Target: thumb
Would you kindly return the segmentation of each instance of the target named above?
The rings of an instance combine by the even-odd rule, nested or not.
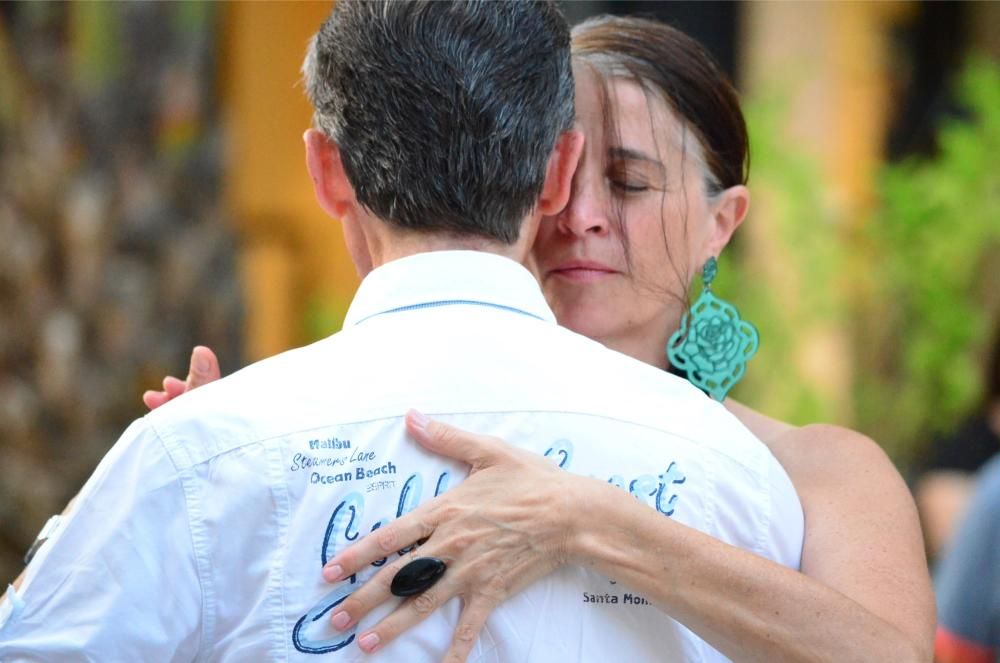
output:
[[[467,463],[476,471],[490,465],[494,464],[499,450],[497,441],[490,437],[471,433],[436,420],[432,420],[416,410],[409,410],[405,419],[408,432],[428,451]]]
[[[188,391],[217,380],[221,377],[221,373],[217,357],[212,350],[204,346],[196,346],[192,352],[186,386]]]

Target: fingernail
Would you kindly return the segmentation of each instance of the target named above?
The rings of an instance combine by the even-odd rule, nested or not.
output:
[[[365,652],[370,653],[374,652],[377,648],[379,643],[379,636],[374,633],[370,633],[363,636],[359,639],[359,645]]]
[[[344,611],[340,611],[333,615],[331,620],[332,626],[338,630],[343,630],[350,622],[350,616]]]
[[[427,417],[417,410],[410,410],[410,419],[414,426],[423,431],[425,431],[430,421]]]
[[[322,573],[325,580],[329,582],[334,582],[340,579],[343,574],[343,570],[341,566],[336,564],[335,564],[324,567]]]
[[[195,368],[197,372],[202,373],[206,373],[210,368],[210,363],[207,357],[202,353],[195,353]]]

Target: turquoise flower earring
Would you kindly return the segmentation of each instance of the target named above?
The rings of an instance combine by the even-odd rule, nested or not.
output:
[[[746,364],[756,353],[759,345],[759,333],[752,324],[742,319],[736,307],[714,295],[710,288],[718,270],[718,265],[715,257],[711,257],[704,265],[702,274],[703,290],[689,311],[682,316],[680,327],[669,339],[666,350],[671,366],[686,372],[689,381],[709,394],[714,399],[722,402],[728,392],[744,375]]]

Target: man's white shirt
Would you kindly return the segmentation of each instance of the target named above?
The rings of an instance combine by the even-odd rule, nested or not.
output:
[[[406,435],[402,417],[409,408],[548,456],[568,471],[607,480],[663,515],[786,566],[798,569],[803,537],[802,507],[785,472],[765,447],[726,410],[685,381],[612,351],[558,326],[530,272],[511,260],[486,253],[452,251],[420,254],[388,263],[365,277],[341,332],[314,344],[265,360],[165,405],[134,423],[102,461],[69,514],[29,565],[20,592],[9,591],[0,611],[0,661],[439,661],[450,642],[461,608],[458,598],[375,655],[363,655],[354,640],[396,605],[388,603],[346,634],[328,626],[334,607],[375,572],[376,566],[336,585],[323,582],[320,568],[336,552],[465,479],[466,467],[428,453]],[[480,636],[469,661],[716,661],[724,658],[651,604],[637,591],[580,567],[567,565],[497,607]]]

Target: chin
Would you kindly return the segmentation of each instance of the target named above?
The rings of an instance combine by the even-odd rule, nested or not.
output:
[[[574,332],[596,340],[607,337],[613,330],[608,323],[617,319],[617,315],[611,312],[587,307],[570,307],[568,308],[555,308],[556,317],[559,324]]]

